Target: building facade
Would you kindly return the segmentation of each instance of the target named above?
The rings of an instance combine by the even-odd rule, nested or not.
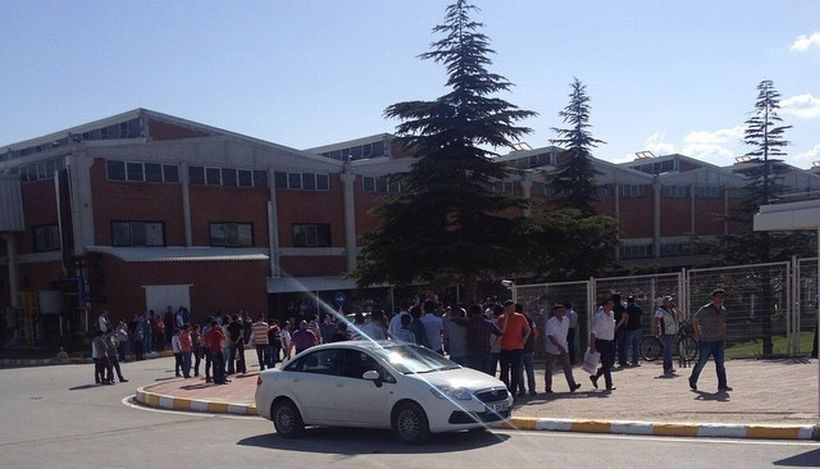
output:
[[[387,133],[307,150],[298,150],[142,108],[0,149],[0,311],[4,311],[7,328],[21,341],[84,333],[103,307],[117,320],[144,312],[189,307],[196,322],[211,314],[244,310],[286,317],[308,304],[312,312],[321,301],[335,307],[358,300],[392,304],[389,285],[362,292],[348,275],[355,265],[360,235],[375,228],[378,222],[371,210],[384,196],[401,191],[400,184],[390,181],[386,175],[408,171],[413,160]],[[620,223],[618,260],[624,264],[687,265],[689,235],[716,236],[749,229],[720,221],[734,204],[744,180],[737,170],[714,166],[682,155],[667,155],[618,165],[595,159],[602,191],[596,210],[614,215]],[[530,213],[548,207],[554,198],[546,178],[562,158],[559,147],[518,150],[497,159],[514,169],[508,179],[497,183],[496,190],[522,195],[531,201]],[[794,168],[789,183],[802,189],[820,190],[820,176]]]

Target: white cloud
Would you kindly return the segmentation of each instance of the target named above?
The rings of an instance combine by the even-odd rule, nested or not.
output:
[[[654,133],[648,137],[644,144],[644,148],[649,151],[658,156],[663,155],[672,154],[676,152],[675,145],[666,141],[666,136],[662,133]]]
[[[730,141],[736,141],[744,136],[744,128],[741,124],[734,127],[726,129],[720,129],[712,131],[697,131],[689,132],[684,138],[684,143],[688,145],[719,145],[724,144]]]
[[[803,34],[797,37],[791,46],[790,50],[797,51],[804,51],[808,49],[813,46],[820,47],[820,31],[814,32],[810,35]]]
[[[797,95],[780,101],[780,105],[782,114],[787,114],[796,116],[800,118],[809,119],[820,117],[820,98],[816,98],[812,94],[808,93],[806,94]]]
[[[739,147],[742,145],[741,140],[744,134],[744,128],[741,124],[734,127],[726,129],[720,129],[712,131],[696,131],[690,132],[684,136],[682,154],[718,165],[726,165],[734,163],[734,157],[742,153]]]
[[[797,156],[802,158],[806,158],[811,160],[815,160],[820,158],[820,142],[813,147],[807,151],[799,154]]]

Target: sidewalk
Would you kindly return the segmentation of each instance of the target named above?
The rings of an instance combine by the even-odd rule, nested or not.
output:
[[[663,377],[661,362],[644,363],[639,367],[623,369],[612,373],[615,389],[612,393],[593,389],[587,375],[579,368],[574,369],[575,378],[583,386],[571,395],[561,373],[554,376],[554,395],[544,395],[543,366],[536,369],[536,388],[539,394],[516,401],[510,425],[518,429],[685,436],[713,436],[739,438],[820,439],[820,419],[818,415],[818,360],[780,359],[776,360],[733,360],[726,363],[729,382],[734,391],[717,393],[713,362],[708,364],[701,375],[697,393],[689,389],[687,379],[690,369],[680,369],[674,377]],[[204,382],[204,378],[178,379],[144,387],[137,390],[136,400],[151,407],[173,409],[255,415],[254,396],[258,368],[254,365],[246,376],[231,375],[232,382],[225,386],[216,386]]]

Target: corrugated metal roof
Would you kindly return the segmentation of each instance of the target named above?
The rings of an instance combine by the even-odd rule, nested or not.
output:
[[[0,232],[8,232],[25,231],[25,224],[24,220],[21,185],[19,176],[11,177],[0,177]]]
[[[87,251],[97,252],[113,256],[125,262],[201,262],[224,261],[269,261],[269,256],[266,249],[258,248],[233,248],[211,247],[123,247],[101,246],[86,246]]]

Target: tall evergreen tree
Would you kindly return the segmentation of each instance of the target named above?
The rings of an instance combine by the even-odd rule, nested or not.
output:
[[[448,76],[447,85],[452,91],[432,101],[401,102],[388,107],[384,116],[404,121],[396,127],[399,141],[413,152],[415,160],[409,172],[399,176],[402,192],[376,209],[381,225],[363,236],[364,246],[359,258],[356,275],[360,286],[383,282],[404,285],[419,280],[441,285],[461,284],[471,286],[479,279],[506,274],[515,269],[514,260],[521,219],[511,218],[509,208],[522,206],[523,202],[493,189],[507,174],[505,167],[490,160],[496,154],[488,148],[508,147],[531,129],[515,125],[520,120],[535,115],[532,111],[523,110],[492,95],[509,90],[513,85],[502,76],[488,72],[490,50],[488,37],[479,32],[483,24],[473,21],[469,15],[478,9],[464,0],[458,0],[446,9],[445,22],[432,30],[445,37],[431,44],[431,50],[419,57],[445,65]]]
[[[753,218],[761,206],[787,191],[788,187],[779,182],[781,175],[788,170],[780,158],[786,155],[784,148],[790,143],[784,139],[784,131],[792,126],[782,124],[782,120],[777,113],[780,97],[771,80],[762,80],[758,86],[758,94],[752,116],[746,122],[744,142],[754,148],[745,155],[742,171],[747,181],[742,190],[743,199],[726,219],[746,227],[742,233],[727,236],[719,243],[697,240],[696,249],[702,253],[710,254],[721,263],[748,264],[787,260],[793,256],[810,257],[816,253],[813,233],[803,231],[783,232],[752,232]],[[775,311],[773,290],[775,286],[769,276],[754,276],[743,280],[748,284],[753,283],[760,299],[757,305],[758,312],[753,320],[760,323],[762,351],[763,356],[771,356],[773,352],[772,336],[773,332],[772,315]]]
[[[783,121],[777,113],[779,107],[780,93],[775,89],[772,80],[762,80],[757,87],[759,92],[752,117],[745,121],[746,127],[744,134],[744,142],[755,148],[746,154],[754,165],[748,173],[750,182],[748,194],[754,211],[761,205],[768,203],[771,197],[785,188],[775,184],[772,168],[782,160],[776,158],[785,156],[783,148],[790,143],[783,138],[784,131],[791,125],[777,125]]]
[[[595,170],[590,160],[592,156],[592,149],[604,141],[593,138],[590,130],[591,126],[588,122],[590,114],[589,98],[586,93],[586,87],[575,77],[571,85],[570,102],[559,114],[568,128],[551,128],[557,133],[558,137],[549,141],[554,144],[564,148],[563,161],[559,164],[557,169],[550,179],[554,192],[558,198],[560,206],[579,210],[585,214],[590,215],[596,213],[591,204],[597,199],[597,187],[595,179],[599,172]]]

